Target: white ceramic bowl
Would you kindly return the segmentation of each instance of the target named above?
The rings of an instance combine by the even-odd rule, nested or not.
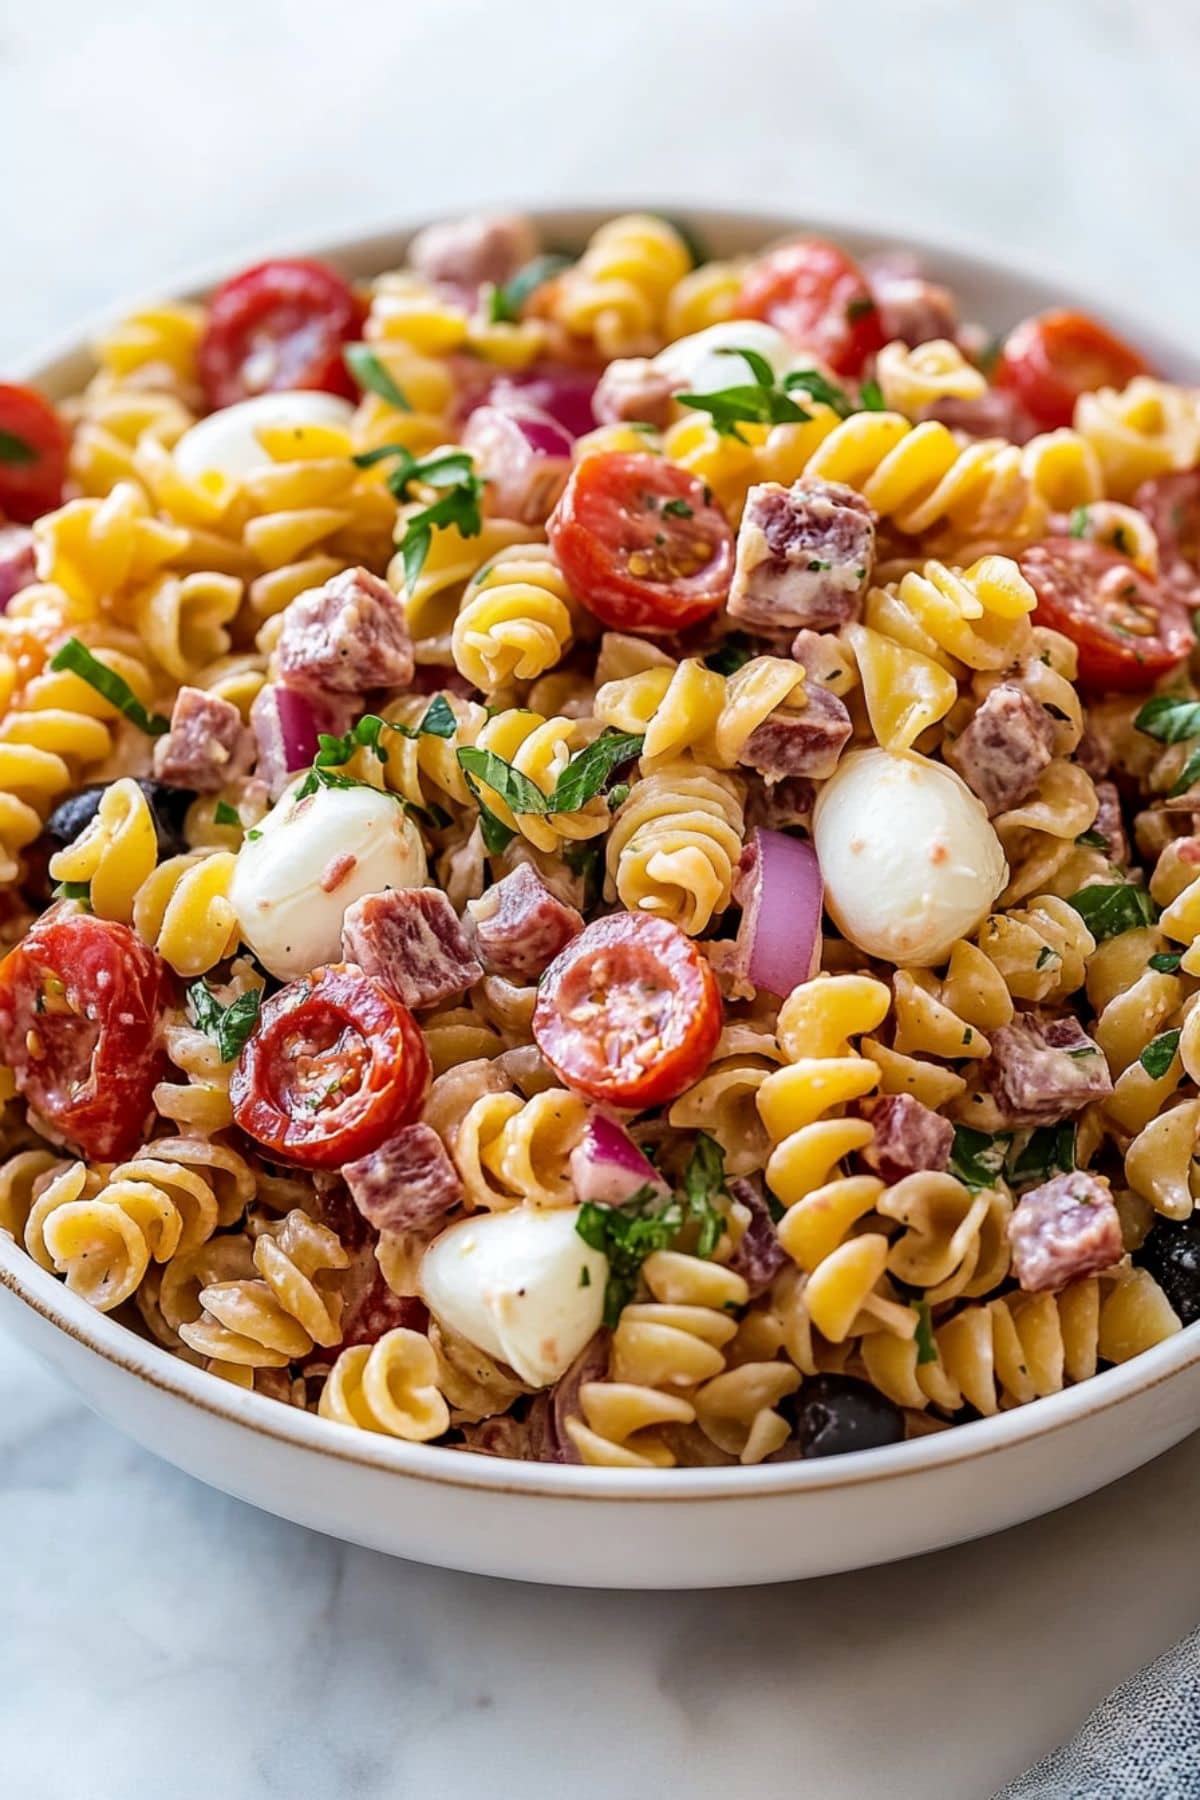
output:
[[[192,1474],[271,1512],[369,1547],[443,1566],[541,1582],[615,1588],[725,1586],[819,1575],[901,1558],[1000,1530],[1077,1499],[1158,1456],[1200,1425],[1200,1324],[1136,1359],[1047,1400],[912,1442],[844,1457],[774,1466],[641,1472],[525,1464],[413,1445],[351,1430],[238,1390],[174,1358],[74,1297],[0,1232],[0,1316],[19,1338],[67,1377],[90,1405],[146,1446]],[[910,248],[961,296],[967,314],[999,329],[1031,310],[1053,304],[1087,303],[1055,284],[978,257],[826,223],[785,217],[684,211],[716,256],[751,249],[790,230],[814,228],[860,254],[890,247]],[[398,231],[305,250],[363,276],[395,264],[410,233]],[[82,338],[42,358],[24,374],[63,395],[88,377],[88,359]],[[1167,370],[1200,381],[1198,357],[1104,306],[1100,310]],[[547,242],[575,244],[615,208],[540,212]]]

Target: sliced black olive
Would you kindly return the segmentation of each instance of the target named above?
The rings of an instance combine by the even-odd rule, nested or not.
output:
[[[149,804],[154,821],[160,858],[182,854],[188,848],[182,829],[186,812],[196,796],[193,791],[168,785],[154,779],[142,779],[137,782]],[[51,813],[44,827],[44,834],[61,846],[73,842],[94,819],[102,796],[109,783],[87,785],[68,797]]]
[[[822,1374],[805,1380],[795,1395],[781,1402],[779,1410],[793,1423],[793,1437],[769,1460],[778,1461],[814,1458],[879,1447],[901,1441],[905,1434],[903,1413],[891,1400],[862,1380],[837,1374]]]
[[[1134,1261],[1154,1277],[1185,1326],[1200,1322],[1200,1211],[1196,1211],[1185,1221],[1159,1219],[1134,1257]]]

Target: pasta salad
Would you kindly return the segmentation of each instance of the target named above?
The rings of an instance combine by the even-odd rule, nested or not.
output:
[[[215,1377],[351,1428],[511,1458],[640,1468],[770,1462],[887,1444],[1035,1401],[1200,1320],[1200,704],[1192,610],[1200,601],[1200,393],[1171,383],[1091,316],[1050,310],[991,340],[911,258],[864,264],[809,236],[716,262],[668,218],[625,215],[568,254],[517,215],[459,219],[419,232],[404,264],[359,287],[315,260],[272,260],[233,277],[205,303],[146,306],[102,335],[88,386],[58,407],[28,387],[0,385],[0,1227],[80,1296]]]

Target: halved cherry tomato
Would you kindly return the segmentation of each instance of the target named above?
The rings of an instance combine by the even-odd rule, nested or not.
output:
[[[423,1036],[410,1010],[384,986],[349,964],[325,965],[282,989],[263,1005],[258,1024],[231,1074],[230,1091],[235,1120],[242,1130],[277,1155],[311,1168],[336,1168],[375,1149],[419,1113],[430,1078],[430,1063]]]
[[[728,595],[734,564],[734,537],[726,518],[702,482],[658,455],[610,453],[592,455],[576,466],[546,528],[569,586],[578,601],[605,624],[618,630],[651,634],[676,632],[718,611]]]
[[[32,388],[0,383],[0,516],[26,525],[61,504],[69,441],[67,430],[50,402]]]
[[[766,320],[801,348],[808,349],[837,372],[857,378],[868,357],[884,345],[884,334],[877,305],[864,275],[855,262],[835,245],[814,238],[786,244],[755,260],[748,269],[734,308],[735,316]]]
[[[357,390],[343,362],[342,346],[359,335],[366,312],[362,301],[340,275],[320,262],[298,259],[270,261],[250,268],[224,284],[213,297],[199,351],[200,374],[209,406],[215,410],[267,391],[317,389],[353,398]]]
[[[1091,691],[1141,691],[1186,660],[1196,642],[1187,609],[1175,592],[1135,567],[1126,558],[1092,541],[1059,537],[1030,546],[1019,557],[1021,569],[1037,593],[1036,621],[1067,636],[1078,648],[1080,685]]]
[[[1200,470],[1190,470],[1151,478],[1140,486],[1133,497],[1133,505],[1149,519],[1157,537],[1162,575],[1169,584],[1185,591],[1190,605],[1195,605],[1200,577]]]
[[[1036,315],[1017,325],[1007,336],[995,373],[995,384],[1014,392],[1038,425],[1047,430],[1071,425],[1079,395],[1106,386],[1121,388],[1137,375],[1149,373],[1149,366],[1140,353],[1087,314],[1061,308]]]
[[[589,925],[558,956],[541,979],[533,1019],[533,1034],[547,1062],[565,1084],[597,1101],[639,1110],[664,1104],[678,1096],[700,1076],[710,1061],[722,1027],[722,1003],[711,965],[681,929],[662,919],[641,912],[612,914]]]
[[[94,917],[66,901],[50,909],[0,964],[0,1057],[13,1072],[19,1092],[88,1159],[111,1160],[130,1156],[145,1139],[154,1085],[168,1066],[158,1044],[160,1016],[173,993],[173,979],[161,958],[124,925]]]

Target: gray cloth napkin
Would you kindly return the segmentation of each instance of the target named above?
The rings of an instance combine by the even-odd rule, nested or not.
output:
[[[995,1796],[995,1800],[1200,1800],[1200,1627],[1185,1640],[1121,1685],[1089,1716],[1074,1739],[1057,1750]]]

